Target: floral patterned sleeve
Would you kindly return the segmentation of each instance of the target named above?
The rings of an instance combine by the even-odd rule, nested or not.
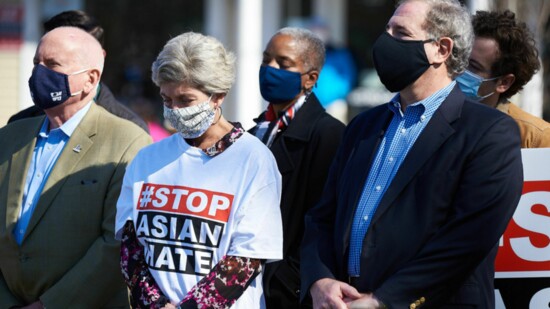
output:
[[[224,256],[203,279],[198,282],[187,294],[179,308],[230,308],[262,270],[262,260],[243,257],[229,256]],[[123,229],[121,248],[121,271],[130,290],[131,308],[148,308],[155,309],[162,308],[170,301],[162,292],[152,276],[145,261],[143,248],[138,241],[132,221],[127,221]]]
[[[262,267],[262,260],[243,257],[229,256],[224,256],[205,277],[198,282],[187,294],[183,301],[180,304],[180,308],[184,309],[199,308],[230,308],[235,302],[240,297],[261,271]]]
[[[120,264],[122,273],[130,292],[130,299],[132,308],[146,308],[155,309],[164,307],[170,300],[165,297],[150,273],[147,265],[145,262],[143,248],[138,241],[132,221],[127,221],[123,229],[121,248],[121,257]]]

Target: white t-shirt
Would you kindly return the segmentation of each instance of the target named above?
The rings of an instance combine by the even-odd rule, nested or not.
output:
[[[282,226],[280,210],[281,178],[274,158],[270,150],[252,135],[245,133],[236,142],[219,155],[211,158],[197,148],[190,146],[178,133],[142,149],[127,168],[120,196],[117,203],[116,235],[119,240],[126,220],[133,220],[139,242],[144,246],[145,259],[152,275],[165,295],[173,302],[180,302],[191,288],[213,268],[224,255],[271,260],[282,260]],[[232,308],[265,308],[260,273],[237,301]]]

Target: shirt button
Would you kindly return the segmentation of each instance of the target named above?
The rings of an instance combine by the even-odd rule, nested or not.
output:
[[[406,133],[406,129],[404,127],[402,130],[401,128],[401,133],[404,134]]]
[[[388,161],[391,162],[395,161],[394,160],[394,157],[389,157]]]
[[[426,118],[426,116],[422,115],[420,118],[421,121],[424,121]]]
[[[21,228],[19,231],[20,234],[23,234],[24,232],[23,228],[22,230]]]
[[[377,191],[380,191],[381,190],[381,186],[379,185],[375,187],[376,192]]]
[[[367,221],[368,219],[368,215],[366,215],[363,217],[364,221]]]
[[[40,178],[42,174],[40,172],[39,174],[38,172],[37,177]]]

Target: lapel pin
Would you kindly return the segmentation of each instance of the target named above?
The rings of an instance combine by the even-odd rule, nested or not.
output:
[[[80,153],[81,149],[81,145],[79,143],[77,146],[73,148],[73,151],[77,153]]]

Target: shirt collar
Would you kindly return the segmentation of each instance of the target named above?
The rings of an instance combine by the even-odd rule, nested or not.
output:
[[[456,81],[453,80],[446,86],[437,91],[428,97],[420,101],[414,103],[408,106],[408,108],[416,106],[421,106],[424,110],[434,110],[434,106],[439,106],[441,102],[445,99],[456,85]],[[391,100],[388,106],[390,110],[397,114],[404,115],[401,109],[400,100],[400,95],[398,92]]]
[[[93,101],[91,101],[88,103],[76,113],[58,128],[69,137],[70,137],[75,130],[78,125],[87,113],[90,108]],[[45,119],[39,132],[39,136],[43,138],[47,138],[49,133],[49,120],[46,116]]]

